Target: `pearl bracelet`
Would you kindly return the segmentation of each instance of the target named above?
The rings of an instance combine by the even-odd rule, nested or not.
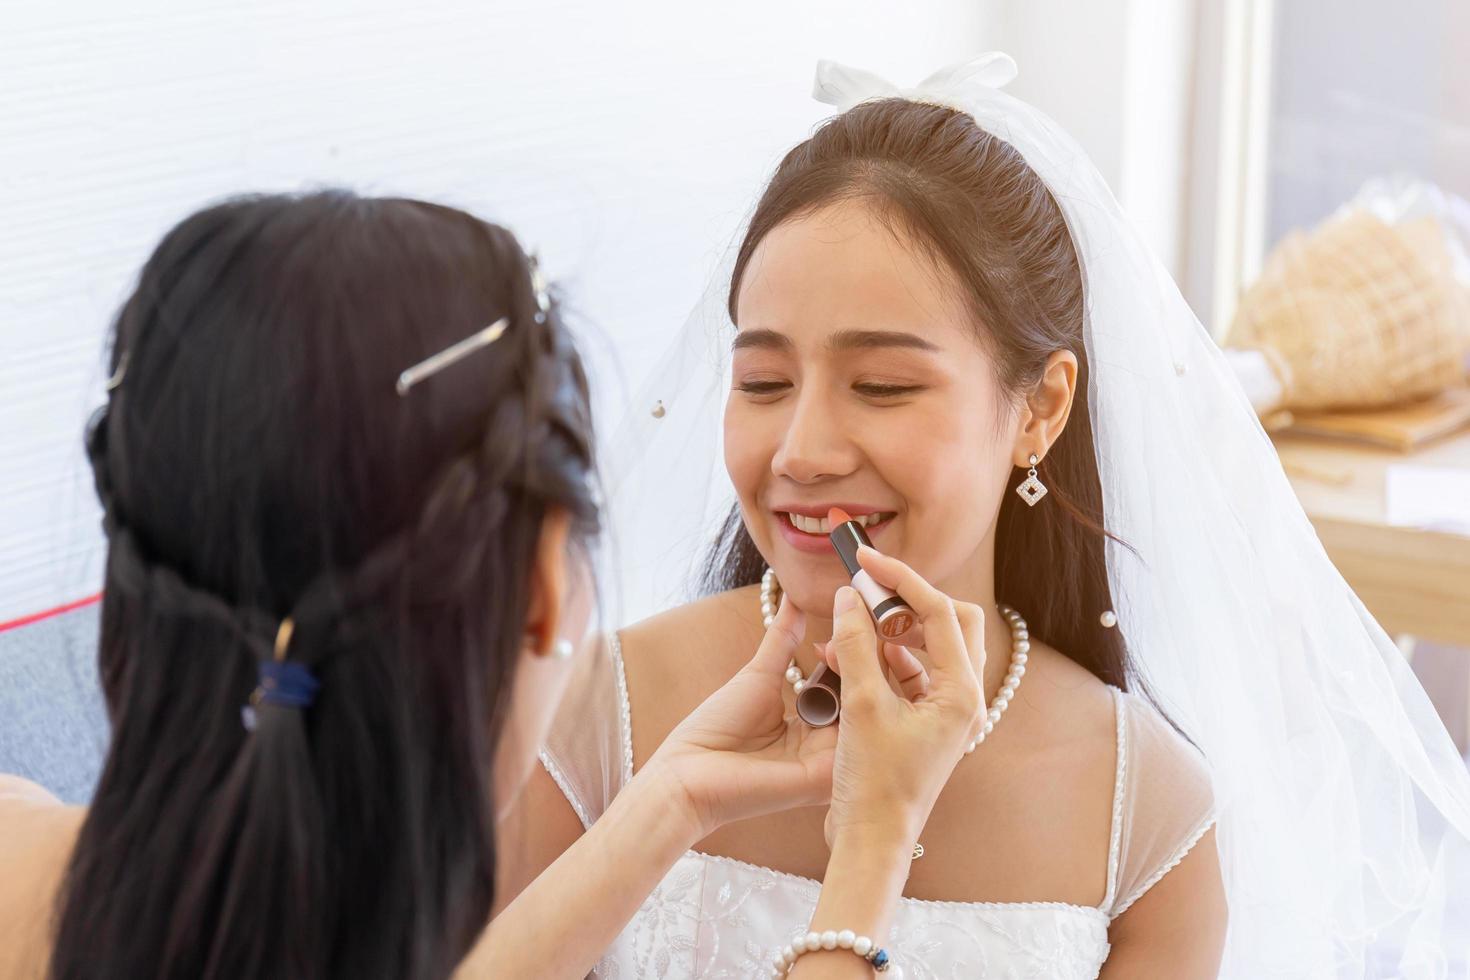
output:
[[[828,930],[820,933],[813,931],[798,937],[781,951],[776,960],[771,973],[772,980],[779,980],[787,975],[800,957],[809,952],[840,949],[849,950],[869,962],[877,973],[887,973],[889,980],[902,980],[902,970],[891,961],[886,950],[879,948],[868,936],[859,936],[851,930]]]

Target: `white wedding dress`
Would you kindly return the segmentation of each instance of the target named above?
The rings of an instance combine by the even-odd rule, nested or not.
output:
[[[1062,980],[1096,977],[1109,952],[1109,924],[1175,866],[1215,821],[1209,775],[1201,756],[1143,698],[1114,689],[1117,748],[1110,846],[1097,860],[1108,864],[1106,895],[1097,907],[1044,900],[1021,902],[940,902],[903,898],[884,944],[908,980],[964,978]],[[593,975],[606,980],[734,980],[766,975],[778,951],[809,923],[822,885],[816,881],[728,858],[689,851],[680,858],[598,964]],[[541,760],[586,828],[598,819],[633,772],[632,719],[620,646],[615,636],[579,666]]]

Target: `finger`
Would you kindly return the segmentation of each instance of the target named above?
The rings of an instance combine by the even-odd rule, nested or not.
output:
[[[816,642],[813,645],[817,653],[819,661],[826,664],[831,671],[841,676],[840,666],[835,651],[831,648],[830,643],[822,642]]]
[[[985,620],[983,608],[972,603],[956,602],[956,610],[969,659],[975,678],[983,679],[986,660],[985,639]]]
[[[923,627],[926,647],[932,662],[935,676],[957,671],[961,676],[973,673],[953,599],[933,586],[904,562],[865,546],[858,549],[858,560],[873,579],[883,586],[895,592],[915,611]]]
[[[987,719],[988,707],[984,699],[983,679],[986,660],[984,611],[978,605],[960,602],[955,605],[969,655],[969,665],[973,673],[966,681],[966,686],[975,693],[972,712],[974,721],[968,737],[972,740],[980,734]]]
[[[824,663],[836,674],[840,676],[840,666],[835,653],[827,643],[813,643],[820,663]],[[892,663],[885,661],[884,669],[891,674],[893,670]],[[927,671],[925,671],[925,685],[927,689]],[[909,674],[913,674],[910,669]]]
[[[835,654],[831,649],[829,644],[824,642],[814,642],[813,646],[818,656],[819,662],[825,663],[832,671],[840,676],[840,666],[837,662]]]
[[[904,646],[911,651],[918,650],[925,650],[927,646],[924,636],[922,623],[916,623],[910,629],[905,639]]]
[[[918,700],[927,694],[929,686],[928,673],[921,661],[906,647],[890,643],[883,643],[883,655],[894,678],[898,684],[905,698],[911,701]]]
[[[805,633],[805,616],[787,597],[783,596],[777,613],[761,641],[754,656],[745,669],[760,673],[784,674],[792,660]]]
[[[876,646],[876,637],[870,614],[855,590],[848,586],[842,586],[834,596],[833,619],[833,633],[828,649],[835,655],[843,682],[843,694],[844,706],[856,697],[873,700],[889,688],[874,653]]]

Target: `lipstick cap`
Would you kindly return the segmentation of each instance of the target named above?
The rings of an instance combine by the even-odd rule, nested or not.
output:
[[[796,699],[797,715],[811,727],[824,727],[837,721],[840,711],[841,676],[829,669],[825,663],[819,663]]]

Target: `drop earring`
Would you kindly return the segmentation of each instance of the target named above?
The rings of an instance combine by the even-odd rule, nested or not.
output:
[[[575,649],[571,641],[564,639],[558,639],[552,649],[552,654],[555,659],[563,661],[568,660],[573,656]]]
[[[1029,456],[1030,469],[1026,480],[1016,487],[1016,491],[1029,506],[1033,507],[1048,493],[1047,489],[1037,478],[1036,466],[1040,461],[1038,456],[1034,453]]]

